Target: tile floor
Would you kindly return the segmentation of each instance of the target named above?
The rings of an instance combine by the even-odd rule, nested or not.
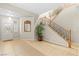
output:
[[[10,41],[4,41],[6,42],[0,41],[0,56],[75,56],[79,55],[79,46],[75,47],[73,45],[73,48],[68,48],[56,45],[43,41],[39,42],[40,41],[35,41],[21,40],[14,40]]]

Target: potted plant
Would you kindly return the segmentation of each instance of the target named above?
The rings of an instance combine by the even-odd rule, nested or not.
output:
[[[38,25],[37,24],[36,30],[36,34],[38,38],[38,41],[42,41],[43,39],[43,34],[44,28],[42,22]]]

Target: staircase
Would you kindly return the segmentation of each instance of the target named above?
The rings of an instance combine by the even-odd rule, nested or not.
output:
[[[53,30],[61,37],[66,41],[67,41],[69,49],[70,47],[71,49],[71,30],[67,30],[54,22],[53,21],[50,25],[49,23],[49,27]]]
[[[60,46],[67,47],[68,44],[66,40],[65,40],[55,31],[50,27],[48,26],[50,25],[44,25],[44,29],[45,28],[43,36],[44,36],[44,41],[48,41],[47,42],[55,44]]]
[[[38,20],[37,21],[36,23],[38,24],[38,21],[40,23],[40,22],[44,22],[44,25],[48,25],[51,28],[51,30],[55,31],[60,37],[63,38],[63,40],[67,42],[67,47],[71,48],[71,29],[70,30],[67,30],[61,26],[54,22],[55,19],[60,14],[62,10],[61,8],[55,9],[55,11],[53,11],[52,15],[49,14],[50,15],[50,19],[49,19],[46,16]],[[47,23],[47,21],[45,21],[45,18],[49,20],[49,23]],[[54,17],[53,16],[54,16]],[[44,21],[45,21],[45,22]],[[46,23],[45,22],[46,22]],[[35,24],[36,25],[36,24]],[[50,32],[51,33],[51,32]]]

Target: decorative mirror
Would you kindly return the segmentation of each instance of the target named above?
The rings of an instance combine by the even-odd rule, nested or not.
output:
[[[31,21],[27,20],[25,21],[24,22],[24,32],[31,32]]]

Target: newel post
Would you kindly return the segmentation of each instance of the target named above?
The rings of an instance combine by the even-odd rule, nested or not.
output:
[[[68,39],[68,47],[71,48],[71,29],[69,30]]]

